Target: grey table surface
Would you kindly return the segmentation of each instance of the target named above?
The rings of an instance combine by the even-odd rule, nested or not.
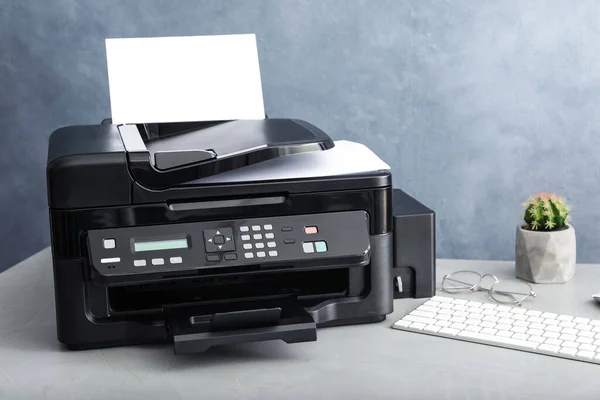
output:
[[[213,349],[203,354],[175,355],[169,345],[127,347],[75,352],[66,350],[56,341],[52,272],[49,249],[45,249],[0,275],[0,399],[280,399],[530,399],[596,399],[600,397],[600,365],[563,359],[390,329],[393,322],[427,299],[396,300],[394,313],[382,323],[321,329],[316,342],[289,345],[281,342],[265,342]],[[539,297],[527,304],[528,308],[600,319],[600,306],[591,300],[591,293],[600,292],[600,265],[578,265],[575,277],[569,283],[554,285],[534,285]],[[509,262],[438,260],[438,282],[444,273],[460,269],[472,269],[495,273],[499,277],[514,277],[514,264]],[[484,292],[467,295],[474,300],[489,300]]]

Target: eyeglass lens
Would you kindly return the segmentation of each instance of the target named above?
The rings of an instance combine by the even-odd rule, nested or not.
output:
[[[444,279],[442,283],[442,290],[452,293],[455,292],[462,292],[471,290],[479,284],[481,279],[481,275],[476,272],[472,271],[458,271],[451,274],[447,275]]]
[[[493,285],[490,292],[490,296],[496,301],[504,303],[519,303],[524,300],[530,295],[531,289],[529,285],[522,281],[511,279],[503,279]]]

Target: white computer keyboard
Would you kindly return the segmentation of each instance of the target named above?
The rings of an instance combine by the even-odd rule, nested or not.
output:
[[[532,309],[439,296],[435,296],[393,324],[394,329],[490,345],[600,364],[600,319],[596,320],[533,310]]]

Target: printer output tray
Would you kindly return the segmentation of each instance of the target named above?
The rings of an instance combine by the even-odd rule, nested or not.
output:
[[[243,301],[236,303],[219,303],[210,305],[165,307],[166,323],[169,335],[173,338],[175,354],[203,352],[214,346],[263,341],[280,340],[289,343],[316,341],[317,337],[315,322],[308,312],[294,298]]]

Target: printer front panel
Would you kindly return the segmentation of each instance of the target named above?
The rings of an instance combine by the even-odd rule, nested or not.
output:
[[[294,268],[331,268],[342,265],[360,267],[368,264],[370,255],[369,220],[366,211],[349,211],[345,212],[260,218],[158,225],[94,230],[88,232],[87,241],[94,278],[101,284],[115,284],[145,282],[190,273],[194,275],[197,270],[216,270],[244,272],[245,265],[267,271]]]

